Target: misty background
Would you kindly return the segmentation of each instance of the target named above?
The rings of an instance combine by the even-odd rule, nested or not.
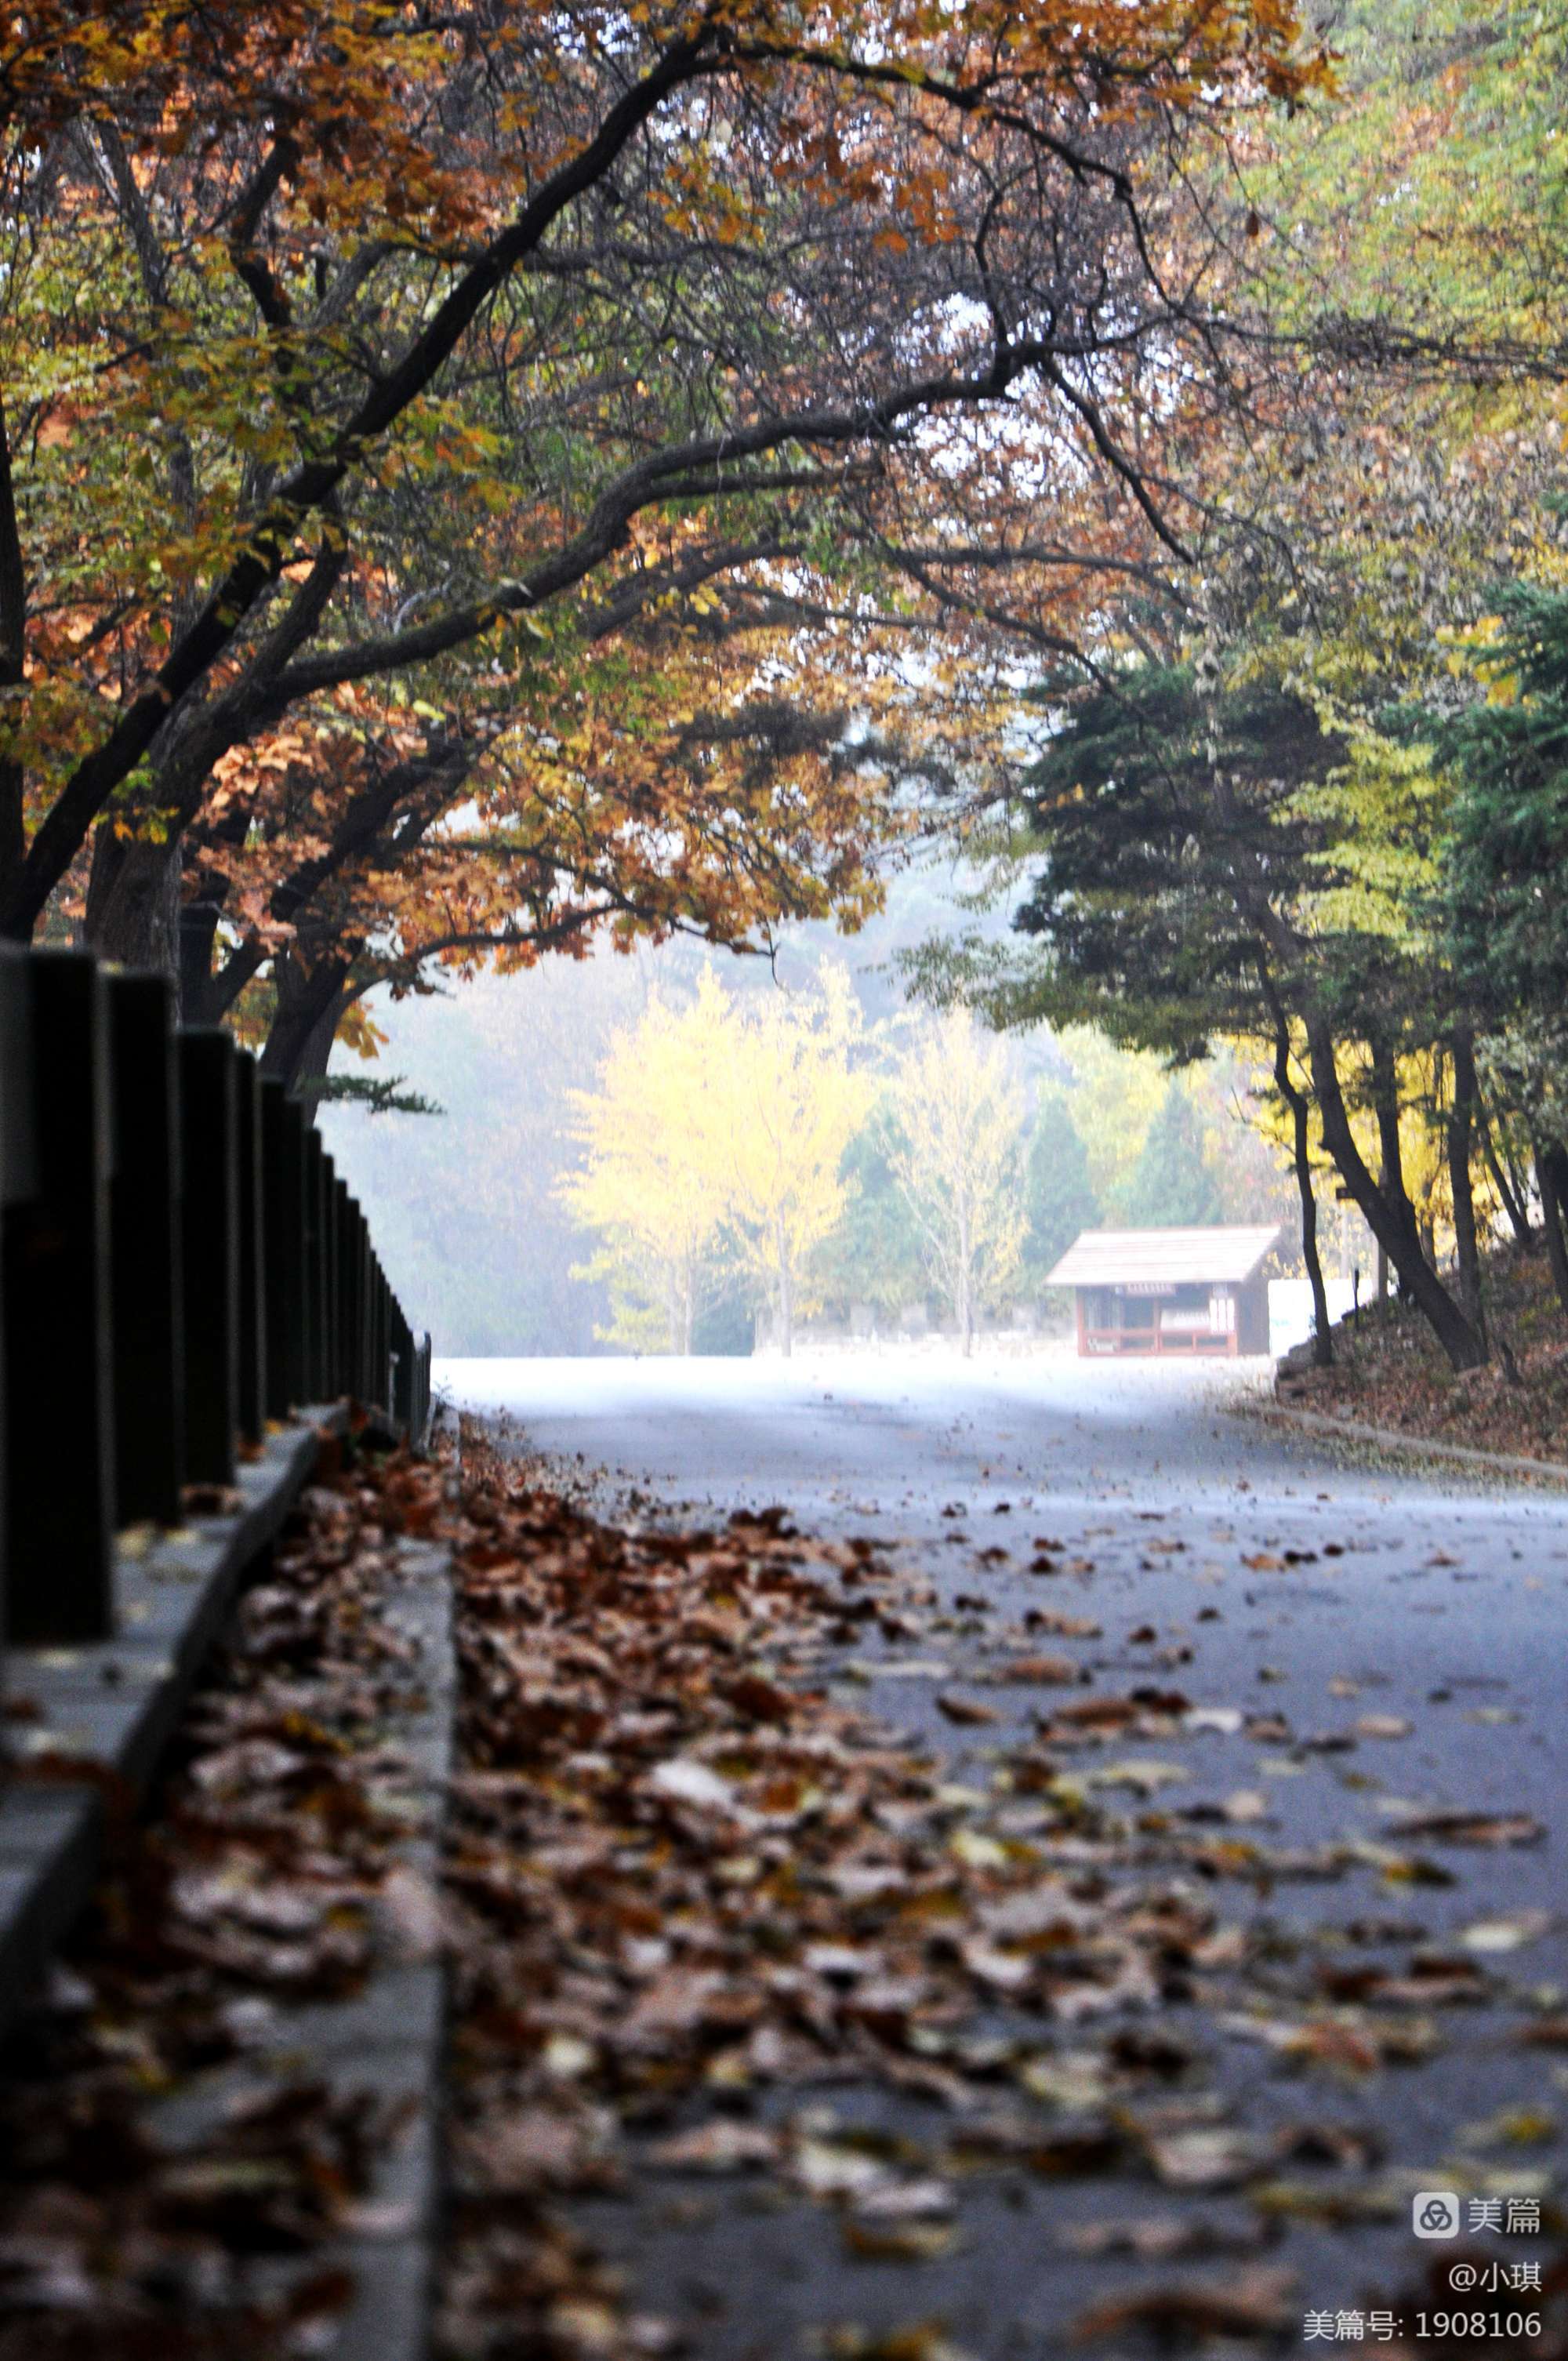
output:
[[[736,995],[804,988],[826,961],[847,968],[867,1025],[903,1043],[931,1017],[907,998],[897,958],[937,932],[1006,929],[1003,913],[979,916],[961,897],[970,879],[946,862],[907,869],[890,878],[886,909],[850,937],[826,924],[803,926],[784,937],[773,963],[678,940],[620,953],[604,946],[586,959],[550,958],[526,972],[455,981],[435,994],[367,1003],[383,1041],[373,1065],[336,1049],[334,1072],[400,1077],[406,1088],[438,1104],[440,1115],[372,1114],[349,1103],[322,1106],[323,1138],[362,1203],[411,1310],[444,1355],[587,1355],[616,1350],[599,1335],[611,1318],[606,1286],[576,1269],[592,1256],[593,1240],[559,1199],[561,1179],[582,1161],[571,1093],[591,1087],[614,1031],[635,1025],[655,994],[674,1003],[693,995],[705,965]],[[1037,1122],[1038,1151],[1027,1171],[1045,1253],[1053,1261],[1080,1225],[1131,1220],[1279,1221],[1286,1232],[1274,1269],[1299,1270],[1297,1192],[1281,1148],[1256,1127],[1265,1074],[1226,1057],[1170,1078],[1151,1057],[1122,1053],[1096,1035],[1040,1029],[1005,1037],[1006,1055]],[[1154,1153],[1138,1170],[1152,1123],[1173,1092],[1202,1159],[1199,1192],[1160,1202],[1167,1159]],[[752,1303],[731,1297],[706,1317],[697,1351],[749,1351]],[[1326,1259],[1332,1271],[1353,1251],[1341,1209],[1324,1207]],[[1065,1214],[1059,1205],[1063,1115],[1084,1149],[1066,1142],[1080,1176]],[[1027,1261],[1020,1295],[1040,1297],[1041,1252]],[[1094,1202],[1080,1194],[1087,1172]]]

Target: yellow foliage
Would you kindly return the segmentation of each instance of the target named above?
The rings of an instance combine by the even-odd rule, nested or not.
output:
[[[1019,1183],[1019,1164],[1025,1114],[1024,1096],[1010,1079],[1005,1046],[995,1038],[983,1041],[969,1011],[956,1007],[899,1062],[893,1087],[900,1139],[890,1160],[922,1236],[927,1268],[953,1308],[964,1352],[970,1353],[980,1305],[1002,1298],[1018,1270],[1026,1224]]]
[[[798,1313],[811,1305],[810,1260],[841,1218],[849,1195],[839,1170],[845,1149],[867,1111],[872,1085],[851,1062],[860,1041],[860,1017],[846,974],[830,968],[815,992],[739,1005],[707,969],[693,1005],[679,1011],[655,999],[635,1027],[616,1036],[595,1091],[574,1093],[586,1160],[561,1186],[565,1202],[604,1243],[587,1271],[610,1281],[616,1310],[609,1338],[640,1348],[656,1340],[661,1323],[666,1349],[689,1352],[701,1295],[728,1264],[749,1271],[772,1295],[785,1351]]]
[[[334,1038],[363,1060],[374,1060],[389,1038],[372,1019],[363,1002],[354,1002],[338,1020]]]
[[[1155,1053],[1124,1050],[1090,1027],[1073,1027],[1063,1033],[1060,1044],[1070,1059],[1074,1076],[1072,1118],[1086,1150],[1091,1185],[1101,1204],[1112,1204],[1138,1161],[1150,1124],[1166,1093],[1169,1077],[1162,1061]]]
[[[808,1283],[810,1257],[837,1227],[850,1196],[839,1170],[845,1150],[869,1108],[872,1092],[869,1078],[850,1064],[860,1038],[859,1014],[847,976],[840,968],[828,968],[818,993],[808,1000],[773,996],[730,1025],[724,1080],[729,1116],[729,1210],[742,1262],[767,1284],[776,1308],[780,1345],[789,1353],[795,1316],[812,1304]]]
[[[609,1242],[590,1268],[592,1276],[609,1278],[621,1298],[608,1339],[641,1347],[657,1341],[656,1310],[663,1319],[666,1349],[689,1352],[703,1273],[725,1213],[723,1191],[716,1183],[721,1119],[713,1085],[729,1015],[725,995],[708,970],[692,1007],[678,1011],[655,997],[636,1027],[618,1031],[600,1070],[598,1091],[572,1093],[585,1164],[562,1183],[561,1195],[578,1218]]]

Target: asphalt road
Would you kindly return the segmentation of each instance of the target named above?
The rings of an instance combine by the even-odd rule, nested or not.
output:
[[[1432,1974],[1444,1959],[1485,1960],[1487,2003],[1417,2011],[1435,2039],[1424,2063],[1368,2072],[1292,2072],[1232,2024],[1199,2026],[1212,2103],[1255,2129],[1332,2124],[1365,2134],[1377,2159],[1346,2178],[1348,2226],[1327,2199],[1270,2228],[1266,2262],[1294,2273],[1290,2329],[1249,2349],[1294,2350],[1309,2311],[1397,2303],[1411,2350],[1417,2298],[1450,2300],[1427,2274],[1461,2254],[1510,2264],[1561,2250],[1545,2234],[1448,2246],[1413,2240],[1408,2194],[1418,2188],[1544,2198],[1549,2232],[1561,2166],[1558,2118],[1568,2110],[1568,2048],[1524,2045],[1519,2031],[1568,2004],[1562,1820],[1568,1783],[1568,1495],[1350,1464],[1236,1411],[1236,1398],[1262,1390],[1261,1367],[1080,1366],[1073,1359],[805,1356],[781,1361],[548,1361],[437,1364],[437,1387],[508,1436],[583,1465],[626,1514],[693,1521],[778,1501],[808,1531],[867,1534],[939,1587],[939,1669],[912,1672],[893,1645],[864,1650],[842,1673],[872,1709],[944,1755],[954,1781],[981,1779],[991,1748],[1023,1730],[955,1731],[935,1706],[981,1664],[991,1634],[1040,1603],[1098,1618],[1105,1635],[1084,1656],[1099,1689],[1171,1682],[1219,1723],[1188,1743],[1179,1764],[1183,1806],[1260,1797],[1267,1846],[1296,1869],[1223,1894],[1226,1918],[1277,1928],[1282,1956]],[[1203,2267],[1080,2257],[1063,2242],[1106,2214],[1203,2222],[1222,2253],[1251,2215],[1241,2195],[1002,2175],[976,2182],[953,2253],[919,2268],[846,2263],[815,2205],[748,2202],[742,2191],[657,2192],[589,2209],[595,2235],[622,2258],[648,2305],[686,2323],[702,2361],[802,2355],[833,2327],[938,2318],[959,2352],[985,2356],[1053,2355],[1086,2305]],[[1376,1865],[1409,1812],[1533,1817],[1546,1833],[1527,1845],[1423,1844],[1418,1883],[1392,1882]],[[886,2101],[834,2091],[841,2122],[886,2121]],[[1316,1876],[1309,1858],[1361,1846],[1366,1864]],[[1264,1743],[1235,1722],[1280,1715],[1289,1742]],[[1026,1569],[1041,1542],[1064,1570],[1047,1585]],[[1131,2355],[1153,2349],[1129,2326],[1097,2349]],[[1477,2352],[1546,2350],[1489,2329]],[[1029,1705],[987,1691],[1025,1725]]]

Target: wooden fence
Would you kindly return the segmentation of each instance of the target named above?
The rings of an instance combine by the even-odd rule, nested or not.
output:
[[[375,1253],[365,1217],[302,1108],[221,1029],[179,1029],[164,978],[107,971],[85,951],[0,950],[0,1430],[3,1444],[0,1597],[5,1641],[18,1648],[77,1645],[113,1638],[116,1531],[141,1521],[178,1525],[198,1486],[217,1499],[273,1421],[348,1396],[420,1438],[430,1412],[430,1337],[416,1339]]]

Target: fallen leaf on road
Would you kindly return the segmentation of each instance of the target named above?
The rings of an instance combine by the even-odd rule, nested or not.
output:
[[[1071,2329],[1074,2343],[1095,2343],[1138,2329],[1149,2333],[1165,2351],[1198,2345],[1207,2339],[1283,2336],[1292,2323],[1288,2300],[1297,2283],[1293,2271],[1243,2271],[1228,2281],[1180,2280],[1103,2302],[1079,2315]]]
[[[1525,1815],[1497,1815],[1434,1810],[1400,1817],[1393,1832],[1398,1838],[1423,1838],[1440,1843],[1503,1848],[1532,1845],[1543,1839],[1545,1831],[1541,1823]]]
[[[663,2169],[725,2173],[757,2169],[777,2163],[783,2147],[780,2135],[762,2125],[722,2117],[657,2143],[648,2152],[648,2162]]]
[[[685,1758],[676,1758],[658,1764],[648,1775],[647,1784],[660,1795],[705,1809],[733,1812],[739,1801],[731,1785],[706,1764]]]
[[[959,1726],[994,1724],[1001,1717],[995,1708],[947,1693],[938,1693],[935,1701],[939,1711],[950,1721]]]
[[[1075,1684],[1080,1677],[1080,1667],[1072,1661],[1062,1657],[1032,1655],[1017,1657],[997,1667],[992,1677],[1001,1683],[1051,1685]],[[947,1709],[943,1700],[938,1698],[938,1704]]]

